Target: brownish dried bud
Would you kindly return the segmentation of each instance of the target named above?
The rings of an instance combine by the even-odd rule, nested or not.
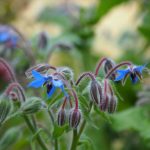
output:
[[[80,113],[79,109],[74,109],[72,110],[71,111],[69,117],[69,123],[70,127],[75,128],[77,128],[78,124],[79,125],[81,117],[81,111]]]
[[[92,101],[93,101],[97,104],[99,104],[102,99],[102,89],[100,83],[95,80],[92,80],[90,87],[90,94]]]
[[[107,59],[104,64],[104,71],[106,75],[111,69],[115,67],[115,62],[113,60],[109,59]],[[114,80],[116,77],[116,73],[112,73],[112,74],[109,78],[109,79]]]
[[[58,113],[58,118],[57,122],[58,120],[58,125],[61,126],[63,126],[65,124],[66,120],[66,113],[64,109],[61,109]]]

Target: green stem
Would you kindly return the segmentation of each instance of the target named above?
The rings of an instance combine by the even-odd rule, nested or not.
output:
[[[73,137],[72,141],[71,148],[70,150],[76,150],[76,149],[78,142],[77,129],[73,130]]]
[[[33,134],[37,133],[36,132],[36,128],[34,128],[28,117],[25,115],[23,115],[23,117],[26,123],[30,129]],[[39,144],[43,150],[48,150],[48,149],[42,139],[40,135],[38,133],[37,137],[36,137]]]
[[[50,111],[48,107],[48,113],[52,122],[53,126],[55,126],[55,123],[53,115],[51,111],[51,109]],[[60,149],[58,147],[58,139],[56,137],[54,141],[55,145],[54,143],[55,149],[56,150]]]

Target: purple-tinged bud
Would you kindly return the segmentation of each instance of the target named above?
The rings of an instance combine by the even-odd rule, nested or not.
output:
[[[66,113],[64,109],[61,109],[58,113],[58,118],[57,122],[58,120],[58,125],[61,126],[63,126],[65,124],[66,120]]]
[[[106,111],[108,108],[109,103],[110,99],[110,95],[108,94],[104,95],[106,96],[103,95],[102,101],[100,103],[100,110],[102,111]]]
[[[112,60],[107,58],[104,64],[104,71],[106,75],[111,69],[115,67],[115,62]],[[109,78],[109,79],[114,80],[116,77],[116,73],[112,73],[112,74]]]
[[[113,89],[112,88],[110,84],[108,79],[105,79],[104,82],[103,92],[101,93],[103,93],[103,97],[101,102],[100,103],[100,107],[101,111],[107,111],[107,109],[110,113],[111,112],[115,111],[117,103],[116,98],[114,95]]]
[[[10,100],[14,101],[14,102],[18,100],[18,94],[16,92],[12,91],[9,93],[9,96]]]
[[[72,110],[71,111],[69,117],[69,123],[70,127],[75,128],[77,128],[78,124],[79,125],[81,117],[81,111],[80,113],[79,109],[74,109]]]
[[[43,49],[45,49],[47,47],[48,43],[48,38],[46,33],[44,32],[43,32],[39,34],[38,43],[38,48]]]
[[[114,113],[117,107],[117,97],[116,96],[112,96],[109,101],[108,108],[108,112],[110,113]]]
[[[55,70],[56,68],[51,66],[48,64],[39,64],[37,65],[36,65],[28,69],[25,73],[25,74],[27,77],[28,78],[32,78],[32,70],[35,70],[36,71],[44,74],[45,73],[50,69],[51,69]]]
[[[97,104],[99,104],[102,99],[102,90],[101,86],[99,82],[95,80],[92,80],[90,87],[90,94],[92,101],[93,101]]]

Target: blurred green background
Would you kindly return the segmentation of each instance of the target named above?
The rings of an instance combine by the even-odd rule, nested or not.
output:
[[[47,62],[55,66],[68,66],[73,68],[76,78],[82,71],[94,71],[97,61],[102,57],[109,57],[118,62],[126,60],[132,60],[135,64],[140,65],[150,62],[150,0],[66,0],[61,0],[57,1],[51,0],[45,0],[41,1],[37,0],[0,0],[0,24],[10,24],[16,27],[26,38],[30,43],[31,48],[29,50],[32,52],[36,59],[36,63]],[[119,99],[117,112],[111,116],[111,121],[109,122],[99,115],[93,113],[93,123],[88,125],[83,138],[85,142],[84,146],[79,147],[79,149],[101,150],[146,150],[150,149],[150,105],[148,104],[150,101],[150,79],[146,74],[144,80],[136,85],[132,85],[129,79],[124,87],[119,84],[115,84],[118,91],[123,98],[123,101]],[[8,131],[13,130],[13,135],[20,135],[12,138],[14,141],[2,149],[17,150],[21,149],[26,150],[30,149],[28,134],[24,129],[21,135],[20,132],[20,120],[16,118],[15,120],[11,120],[4,126],[0,128],[0,139],[4,138],[4,134]],[[15,69],[16,73],[21,84],[26,88],[27,82],[24,73],[32,64],[29,60],[28,56],[24,54],[23,49],[18,49],[4,56],[11,64]],[[48,44],[43,48],[38,48],[38,41],[41,33],[45,33],[48,39]],[[136,106],[137,102],[141,101],[146,97],[147,101],[141,106]],[[18,125],[17,129],[11,129],[11,127],[14,127]],[[64,144],[61,149],[66,149]],[[4,88],[0,87],[2,93],[3,89]]]

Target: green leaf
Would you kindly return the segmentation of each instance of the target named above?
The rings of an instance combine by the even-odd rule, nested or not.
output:
[[[82,150],[94,150],[95,149],[92,141],[90,138],[84,135],[82,135],[81,138],[81,140],[80,140],[78,145],[81,146],[82,146]]]
[[[56,124],[55,123],[53,134],[54,139],[55,138],[59,137],[68,129],[68,125],[65,125],[61,127]]]
[[[150,24],[150,20],[149,15],[150,17],[150,13],[148,10],[144,15],[143,20],[141,24],[138,28],[139,32],[146,38],[149,40],[150,40],[150,27],[149,29]]]
[[[15,144],[15,141],[16,143],[19,138],[21,134],[20,129],[19,127],[13,127],[15,128],[11,128],[7,130],[3,136],[1,136],[0,145],[0,149],[2,150],[6,150],[14,144]]]
[[[107,112],[103,112],[96,106],[94,106],[94,109],[97,114],[101,116],[99,117],[101,117],[106,121],[110,123],[111,123],[111,119],[110,116],[112,115],[105,113]]]
[[[140,135],[145,139],[150,139],[150,121],[149,117],[150,113],[150,105],[147,105],[147,106],[131,108],[122,112],[114,114],[115,115],[111,116],[112,126],[116,131],[122,131],[131,129],[136,131],[139,132]]]

